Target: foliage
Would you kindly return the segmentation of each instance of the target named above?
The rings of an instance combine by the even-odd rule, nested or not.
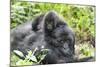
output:
[[[75,56],[79,59],[89,57],[95,57],[95,49],[92,45],[87,42],[83,43],[80,44],[76,45],[75,46]]]
[[[41,64],[41,62],[44,58],[46,55],[48,51],[47,49],[42,49],[36,56],[35,54],[37,50],[36,48],[32,53],[31,49],[29,52],[28,50],[28,55],[24,56],[24,55],[21,51],[15,50],[13,50],[15,51],[11,53],[11,66],[15,66],[18,65],[16,66],[23,65],[31,65],[35,64],[33,65],[40,64]],[[25,59],[20,59],[20,58],[24,58]]]

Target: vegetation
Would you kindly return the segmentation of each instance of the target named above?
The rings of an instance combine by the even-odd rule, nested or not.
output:
[[[64,18],[67,22],[70,27],[74,30],[76,37],[76,54],[78,50],[79,51],[78,53],[79,57],[81,54],[81,57],[94,56],[94,52],[95,48],[94,48],[90,45],[94,45],[95,43],[95,7],[91,6],[76,5],[62,4],[47,3],[43,3],[27,2],[18,2],[15,0],[13,0],[11,3],[11,29],[12,29],[21,24],[24,23],[29,20],[34,19],[34,17],[35,17],[40,14],[45,13],[48,11],[53,10],[54,10],[60,14],[60,15],[64,17]],[[13,53],[12,55],[11,53],[11,65],[30,65],[40,63],[41,59],[37,61],[37,57],[33,56],[36,58],[32,60],[36,62],[29,61],[30,59],[26,57],[25,56],[25,60],[23,60],[18,57]],[[30,56],[32,52],[31,50],[28,55],[30,58]],[[46,54],[41,54],[44,55]],[[38,57],[40,56],[39,54]],[[19,51],[18,53],[20,53]],[[42,58],[41,56],[40,58]]]
[[[22,65],[32,65],[35,64],[33,65],[40,64],[41,64],[41,62],[44,58],[46,55],[48,51],[47,49],[43,49],[40,51],[41,52],[36,55],[35,54],[35,53],[37,49],[37,48],[33,50],[35,51],[28,51],[28,55],[24,56],[25,55],[21,52],[17,50],[14,50],[14,52],[10,54],[12,55],[11,58],[11,66]],[[19,59],[22,57],[26,59]],[[18,57],[19,55],[20,57],[20,58]]]

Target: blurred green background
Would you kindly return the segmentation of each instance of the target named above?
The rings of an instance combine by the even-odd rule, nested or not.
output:
[[[95,48],[93,48],[93,45],[95,45],[95,22],[96,24],[95,19],[95,8],[94,6],[78,5],[63,4],[57,3],[59,4],[55,3],[57,4],[53,3],[46,3],[30,2],[19,2],[15,0],[12,0],[11,3],[11,29],[12,29],[21,24],[32,19],[35,19],[33,18],[40,14],[45,13],[51,10],[54,10],[64,18],[68,24],[72,29],[75,33],[76,45],[75,44],[76,56],[77,54],[79,58],[90,56],[94,56],[95,54]],[[17,65],[16,63],[20,60],[16,59],[18,60],[14,59],[17,58],[13,55],[12,54],[11,61],[11,65]],[[26,64],[26,63],[27,62],[23,62],[23,61],[19,63],[19,65],[23,63],[22,62]],[[31,62],[27,63],[27,64],[31,65],[32,62]]]

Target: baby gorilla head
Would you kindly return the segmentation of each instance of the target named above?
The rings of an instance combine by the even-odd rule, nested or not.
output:
[[[48,13],[47,13],[44,18],[44,35],[45,33],[44,37],[47,44],[48,49],[50,49],[50,51],[46,57],[45,62],[50,63],[61,63],[72,62],[73,61],[74,49],[75,40],[73,39],[75,39],[74,34],[71,29],[70,29],[65,21],[60,18],[56,12],[52,11]]]

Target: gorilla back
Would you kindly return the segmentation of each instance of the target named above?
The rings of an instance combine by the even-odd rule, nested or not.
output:
[[[42,49],[47,49],[49,50],[46,56],[43,60],[42,63],[45,64],[49,64],[64,63],[73,62],[74,52],[75,37],[73,32],[72,31],[68,26],[66,22],[58,16],[58,14],[54,11],[50,11],[45,14],[43,14],[35,18],[33,21],[29,22],[28,22],[17,27],[11,31],[11,51],[16,50],[22,51],[24,54],[25,55],[26,55],[28,50],[33,50],[34,48],[38,48],[39,52]]]

